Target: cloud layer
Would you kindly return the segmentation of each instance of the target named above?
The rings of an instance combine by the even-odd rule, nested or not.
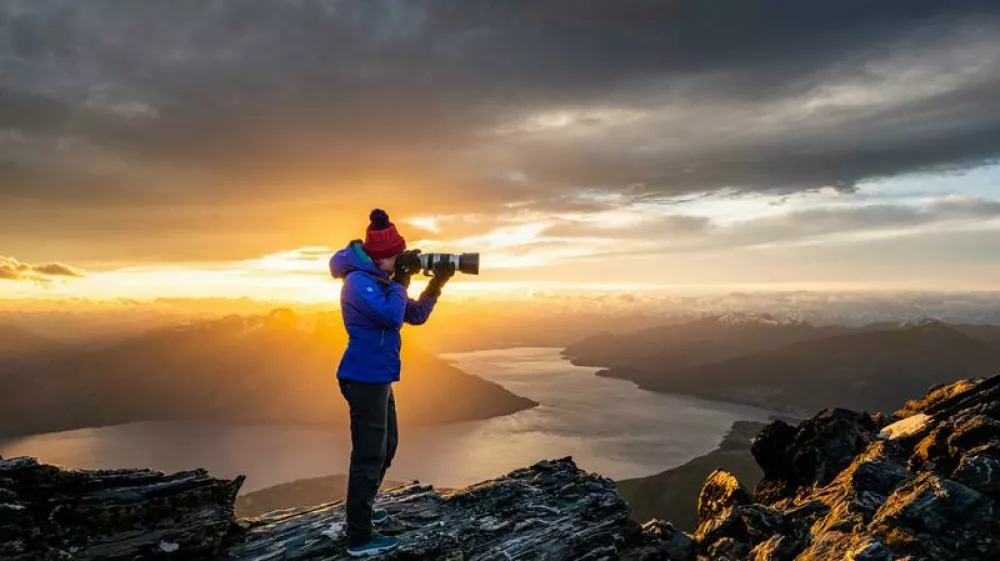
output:
[[[38,265],[23,263],[12,257],[0,256],[0,280],[27,281],[44,284],[51,282],[54,278],[65,277],[82,277],[86,275],[82,270],[57,262]]]
[[[266,2],[11,0],[0,6],[0,220],[18,234],[6,251],[29,256],[71,238],[87,238],[90,246],[67,248],[90,259],[213,259],[237,251],[244,257],[320,242],[351,217],[353,228],[372,206],[386,205],[405,216],[470,213],[496,215],[517,208],[543,213],[608,212],[720,191],[785,194],[830,187],[849,193],[862,181],[921,171],[965,168],[994,161],[1000,153],[1000,6],[991,1],[863,0],[818,3],[789,0],[704,1],[576,0],[453,1],[405,0]],[[668,219],[664,229],[699,230],[701,221]]]

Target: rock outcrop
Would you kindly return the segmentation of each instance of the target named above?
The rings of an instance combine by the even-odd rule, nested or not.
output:
[[[243,477],[231,481],[214,479],[203,470],[181,472],[169,475],[150,470],[66,470],[57,466],[41,464],[30,458],[0,459],[0,559],[14,561],[61,559],[209,558],[220,553],[225,539],[234,529],[234,502]]]
[[[0,459],[0,559],[16,561],[47,559],[173,559],[264,560],[348,559],[345,553],[344,512],[341,502],[272,512],[259,517],[236,519],[232,508],[242,478],[230,481],[211,478],[202,470],[167,475],[149,470],[79,471],[42,464],[28,458]],[[643,527],[629,520],[628,508],[609,479],[580,470],[569,458],[536,464],[458,491],[438,492],[428,485],[411,484],[378,495],[378,505],[390,511],[394,522],[382,531],[403,537],[403,546],[390,559],[515,559],[591,560],[606,559],[664,559],[665,551],[684,559],[692,549],[691,539],[661,521]]]
[[[748,559],[757,561],[846,559],[874,561],[903,560],[968,561],[1000,559],[1000,377],[964,381],[933,389],[925,399],[911,401],[891,418],[836,409],[824,411],[795,427],[777,421],[764,429],[751,449],[765,475],[750,496],[728,472],[713,473],[702,492],[696,541],[699,559]]]
[[[609,479],[582,471],[568,458],[542,462],[458,491],[439,491],[416,482],[379,495],[378,505],[390,511],[393,521],[384,531],[402,537],[402,548],[385,558],[401,560],[510,560],[514,559],[664,561],[815,561],[835,559],[853,561],[980,561],[1000,559],[1000,376],[934,388],[924,399],[911,401],[891,417],[834,409],[823,411],[795,427],[780,421],[768,425],[753,442],[752,451],[765,476],[751,492],[730,473],[717,469],[704,483],[697,504],[698,527],[691,536],[658,519],[641,525],[629,519],[628,508]],[[88,559],[346,560],[342,502],[272,512],[258,517],[238,519],[232,509],[242,479],[216,480],[202,470],[167,475],[149,470],[75,471],[16,458],[0,461],[0,558],[5,560]]]

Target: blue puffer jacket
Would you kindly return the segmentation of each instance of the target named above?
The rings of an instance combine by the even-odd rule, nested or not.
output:
[[[341,307],[344,323],[350,340],[338,367],[337,378],[372,383],[387,383],[400,380],[401,328],[404,322],[416,325],[425,323],[434,307],[438,298],[423,294],[418,301],[408,298],[405,288],[400,284],[392,281],[387,273],[381,270],[364,251],[359,240],[354,240],[333,255],[330,261],[330,270],[333,277],[344,279],[341,295]]]

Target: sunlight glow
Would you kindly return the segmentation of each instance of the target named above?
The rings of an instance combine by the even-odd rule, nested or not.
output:
[[[440,228],[438,224],[438,220],[436,217],[428,216],[422,216],[420,217],[413,217],[405,220],[407,223],[412,224],[420,228],[436,233],[440,232]]]
[[[458,240],[453,244],[462,247],[473,247],[485,249],[510,247],[519,246],[536,240],[543,231],[552,225],[549,221],[525,224],[518,226],[498,228],[484,235],[468,237]]]
[[[712,290],[738,285],[768,287],[768,280],[780,278],[790,286],[843,286],[853,273],[810,261],[824,255],[844,255],[844,248],[856,248],[860,260],[878,243],[887,248],[912,248],[915,253],[941,250],[932,243],[935,239],[961,240],[962,250],[935,257],[952,259],[950,267],[924,269],[920,276],[905,271],[881,279],[876,268],[860,268],[858,287],[953,288],[958,278],[967,289],[995,289],[1000,270],[990,257],[990,242],[1000,231],[1000,199],[995,195],[1000,166],[987,166],[972,172],[916,176],[864,183],[850,192],[829,187],[782,197],[721,192],[710,196],[633,201],[626,195],[595,190],[579,194],[585,201],[596,203],[597,211],[551,211],[518,209],[491,214],[461,213],[416,216],[404,220],[434,234],[431,239],[407,239],[409,247],[438,252],[479,251],[484,258],[480,277],[463,276],[449,285],[448,291],[464,298],[527,294],[542,287],[580,286],[585,280],[602,292],[630,282],[642,287],[668,286]],[[310,302],[337,307],[340,283],[330,278],[327,261],[340,246],[308,245],[241,260],[173,263],[123,267],[90,262],[72,263],[87,271],[86,277],[54,277],[42,283],[0,279],[0,299],[77,298],[101,300],[175,298],[244,298],[280,302]],[[418,295],[427,280],[419,275],[410,287],[410,295]],[[888,252],[885,259],[902,259]]]

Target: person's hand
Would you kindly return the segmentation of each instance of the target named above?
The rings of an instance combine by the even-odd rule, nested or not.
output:
[[[432,270],[434,278],[439,278],[443,282],[445,282],[453,276],[456,272],[455,265],[451,259],[444,259],[436,262],[433,266]]]
[[[416,258],[421,251],[417,249],[404,252],[397,258],[392,280],[401,284],[408,289],[412,275],[420,269],[420,261]]]
[[[419,259],[420,249],[411,249],[403,252],[397,259],[397,266],[403,268],[407,274],[413,275],[421,270],[421,263]]]
[[[455,264],[449,259],[436,262],[433,267],[433,277],[429,282],[425,291],[429,295],[435,297],[440,296],[442,288],[455,273]]]

